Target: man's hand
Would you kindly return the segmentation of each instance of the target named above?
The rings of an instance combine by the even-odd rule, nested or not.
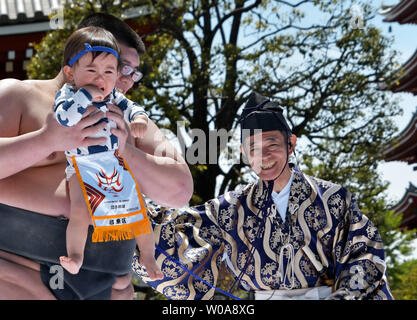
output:
[[[65,127],[60,125],[56,120],[52,112],[48,114],[43,129],[43,134],[45,138],[45,142],[50,144],[51,148],[55,151],[62,151],[69,150],[80,147],[87,147],[93,145],[101,145],[106,143],[106,137],[94,138],[89,137],[102,130],[106,127],[106,122],[96,123],[105,116],[101,111],[94,114],[91,114],[98,109],[93,106],[87,107],[87,109],[79,123],[71,127]]]

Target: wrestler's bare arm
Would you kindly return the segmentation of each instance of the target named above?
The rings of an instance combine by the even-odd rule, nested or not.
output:
[[[133,167],[141,173],[142,181],[142,190],[148,197],[158,204],[169,207],[178,208],[187,204],[191,197],[193,192],[193,182],[191,173],[187,164],[179,152],[165,137],[153,121],[149,121],[147,131],[144,139],[136,139],[136,144],[137,148],[128,148],[128,151],[138,153],[138,149],[144,151],[145,160],[147,163],[147,170],[143,170],[143,167],[139,161],[133,163]]]
[[[37,96],[36,88],[31,88],[31,85],[17,80],[8,79],[0,81],[0,155],[0,179],[10,176],[30,167],[35,165],[46,158],[55,151],[62,151],[74,148],[80,146],[87,146],[93,144],[98,144],[105,141],[103,137],[95,140],[87,137],[102,129],[103,124],[89,128],[103,116],[99,114],[89,117],[87,116],[95,109],[91,108],[77,126],[70,128],[61,127],[54,118],[52,112],[52,104],[50,113],[44,112],[45,106],[39,106],[39,110],[30,110],[33,105],[33,97]],[[25,127],[22,125],[22,121],[30,122],[30,115],[35,114],[33,121],[44,122]]]
[[[24,111],[23,99],[21,94],[25,88],[21,81],[10,80],[8,79],[0,81],[0,153],[3,155],[0,158],[0,179],[14,174],[30,166],[48,156],[48,146],[42,142],[42,135],[40,130],[19,136],[21,118]]]
[[[64,171],[65,167],[65,157],[63,150],[72,148],[81,145],[99,144],[103,137],[96,140],[87,137],[97,130],[101,130],[105,123],[91,127],[87,127],[99,120],[103,116],[99,114],[87,117],[95,108],[91,107],[86,116],[76,127],[68,128],[59,125],[53,116],[53,103],[56,92],[60,86],[61,82],[58,77],[50,80],[35,80],[21,81],[13,79],[0,80],[0,155],[0,202],[13,206],[53,216],[69,216],[69,201],[67,196]]]
[[[142,193],[156,203],[163,206],[176,208],[181,207],[187,204],[191,197],[193,192],[193,180],[188,166],[185,161],[176,149],[167,140],[160,130],[153,121],[149,119],[146,133],[144,139],[135,139],[135,145],[131,144],[121,145],[119,149],[129,165],[130,168],[138,180]],[[119,128],[127,128],[125,124],[119,110],[110,106],[110,111],[120,115],[116,116],[109,113],[109,119],[114,120]],[[119,136],[120,141],[126,141],[127,130],[122,130],[114,129],[113,133]]]

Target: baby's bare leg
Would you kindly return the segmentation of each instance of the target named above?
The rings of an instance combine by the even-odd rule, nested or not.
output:
[[[69,181],[69,189],[71,205],[71,214],[66,233],[66,241],[68,257],[62,256],[60,258],[61,265],[69,272],[73,274],[77,274],[82,265],[83,261],[85,245],[88,233],[88,229],[91,219],[87,206],[85,202],[83,193],[76,175],[73,175]]]
[[[159,266],[158,266],[154,257],[155,249],[154,237],[152,232],[146,234],[140,235],[136,238],[136,242],[138,246],[140,253],[140,263],[145,267],[147,272],[149,276],[152,280],[163,279],[164,276]]]

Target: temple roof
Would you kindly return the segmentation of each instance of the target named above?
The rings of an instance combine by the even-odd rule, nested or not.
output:
[[[49,20],[48,16],[59,9],[61,0],[0,0],[0,25],[20,24],[25,23],[48,21]]]
[[[417,1],[413,0],[403,0],[396,5],[392,6],[382,12],[387,17],[382,21],[387,22],[397,22],[401,24],[412,23],[417,23]]]
[[[0,0],[0,35],[27,34],[37,32],[43,32],[51,30],[51,22],[55,19],[64,18],[62,9],[65,1],[72,1],[70,0]],[[151,11],[144,1],[142,6],[139,1],[136,6],[123,11],[121,18],[127,22],[130,21],[140,16],[147,16]],[[114,0],[114,5],[121,5],[121,0]]]
[[[0,0],[0,26],[17,25],[28,23],[33,23],[49,21],[50,19],[50,15],[57,13],[63,6],[66,0]],[[148,14],[149,10],[145,3],[141,6],[138,2],[137,6],[124,11],[122,15],[122,19],[129,19]],[[121,5],[121,0],[114,0],[114,5]]]
[[[389,84],[385,83],[380,83],[379,88],[383,90],[389,90],[393,92],[408,92],[417,95],[417,49],[405,64],[403,64],[400,77],[394,82]],[[396,5],[385,7],[379,12],[385,16],[384,22],[397,22],[401,24],[412,23],[417,25],[417,1],[413,0],[402,0]]]
[[[392,139],[387,149],[383,153],[386,161],[404,161],[410,164],[417,163],[417,107],[411,120],[399,135]],[[390,90],[393,92],[408,92],[417,95],[417,49],[405,64],[403,64],[400,77],[393,83],[389,84],[385,83],[380,83],[380,89],[385,90]],[[401,200],[391,209],[398,213],[402,214],[401,229],[412,229],[417,227],[417,188],[410,182],[409,186],[406,191]],[[380,13],[385,16],[383,22],[396,22],[400,24],[417,24],[417,1],[413,0],[401,0],[398,4],[383,8]]]
[[[387,161],[405,161],[410,164],[417,163],[417,107],[415,111],[411,120],[404,130],[396,137],[392,141],[390,145],[384,152],[384,159]]]
[[[401,224],[401,228],[406,228],[411,229],[417,227],[417,187],[410,182],[409,186],[406,191],[401,200],[393,207],[391,209],[397,213],[401,213],[403,215]]]
[[[408,188],[407,188],[405,193],[402,198],[402,199],[391,209],[397,212],[404,212],[407,207],[408,207],[410,203],[408,202],[411,202],[406,200],[410,198],[410,197],[414,197],[417,198],[417,187],[410,182]]]
[[[417,49],[412,56],[411,56],[407,62],[406,61],[402,67],[401,75],[397,81],[388,86],[386,83],[380,83],[380,89],[385,90],[389,90],[393,92],[408,92],[414,94],[412,95],[417,95]]]

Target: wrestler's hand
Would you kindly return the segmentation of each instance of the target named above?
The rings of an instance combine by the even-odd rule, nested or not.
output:
[[[133,139],[131,135],[130,136],[130,131],[128,126],[124,119],[123,111],[117,107],[112,104],[108,104],[109,109],[106,115],[108,119],[114,121],[118,127],[111,129],[111,133],[115,135],[118,139],[120,153],[124,154],[123,153],[126,143],[133,144]]]
[[[95,124],[104,117],[104,113],[100,112],[93,114],[92,113],[98,109],[93,106],[87,107],[87,109],[79,123],[71,127],[65,127],[60,125],[56,120],[52,112],[48,114],[43,128],[42,128],[45,139],[45,143],[49,143],[53,151],[62,151],[69,150],[80,147],[86,147],[94,145],[102,145],[106,143],[106,137],[94,138],[89,137],[104,129],[106,125],[105,121]]]

